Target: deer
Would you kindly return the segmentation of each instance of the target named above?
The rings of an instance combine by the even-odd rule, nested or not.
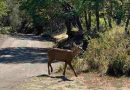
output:
[[[126,45],[126,49],[128,49],[127,52],[128,55],[130,55],[130,49],[129,51],[130,43],[130,42]]]
[[[82,50],[81,47],[77,46],[79,45],[73,44],[73,46],[71,50],[63,49],[56,48],[52,48],[49,50],[48,51],[48,73],[50,76],[50,69],[51,67],[51,72],[53,72],[52,64],[51,66],[52,61],[58,61],[65,62],[63,74],[65,77],[66,68],[68,64],[74,73],[77,78],[77,75],[72,65],[72,62],[73,58],[77,56],[77,54],[78,56],[81,50]]]

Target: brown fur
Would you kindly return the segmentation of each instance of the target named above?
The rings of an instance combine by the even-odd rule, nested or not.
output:
[[[67,65],[68,64],[73,71],[76,77],[77,77],[77,75],[74,69],[73,68],[71,63],[74,57],[79,54],[80,50],[80,48],[76,46],[71,49],[73,50],[66,50],[57,48],[53,48],[48,51],[48,59],[49,57],[48,64],[48,73],[50,76],[50,71],[49,67],[51,67],[51,71],[52,73],[53,69],[51,65],[52,61],[60,61],[65,62],[65,65],[63,75],[65,75],[65,73]]]
[[[127,53],[129,56],[130,54],[130,42],[126,45]]]

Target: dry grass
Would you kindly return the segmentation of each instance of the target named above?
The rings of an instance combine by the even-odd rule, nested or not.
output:
[[[64,33],[52,36],[59,41],[60,41],[67,38],[68,37],[66,33],[65,31]]]
[[[122,90],[129,90],[130,88],[130,84],[129,86],[130,80],[130,79],[126,77],[119,77],[121,78],[106,76],[101,76],[98,74],[94,73],[90,73],[88,74],[84,74],[83,77],[84,77],[85,83],[88,87],[87,88],[91,90],[96,90],[94,89],[103,90],[119,90],[117,89]]]
[[[81,81],[77,79],[81,79],[81,77],[68,79],[65,77],[58,75],[54,75],[50,76],[50,77],[45,75],[45,76],[38,77],[34,77],[30,79],[25,81],[24,84],[23,84],[17,89],[20,90],[86,90],[84,86],[84,83]]]
[[[17,89],[20,90],[129,90],[130,88],[130,78],[125,77],[115,78],[117,77],[101,76],[99,74],[95,73],[87,73],[85,74],[80,74],[77,78],[75,77],[70,76],[72,75],[66,76],[70,79],[68,79],[62,76],[54,75],[50,77],[46,76],[38,77],[34,77],[28,80]]]

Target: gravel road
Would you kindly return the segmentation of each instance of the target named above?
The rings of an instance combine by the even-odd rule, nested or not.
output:
[[[18,86],[26,79],[30,78],[34,76],[42,75],[43,74],[47,74],[47,49],[53,46],[53,43],[48,41],[42,40],[41,37],[32,35],[19,35],[15,36],[15,35],[13,36],[0,36],[0,90],[17,90],[17,86]],[[60,63],[56,63],[52,64],[55,69],[59,64]]]

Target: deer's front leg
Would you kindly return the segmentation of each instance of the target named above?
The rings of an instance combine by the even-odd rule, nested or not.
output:
[[[53,69],[51,64],[50,63],[51,71],[52,73],[53,71]]]
[[[70,68],[72,69],[76,77],[77,77],[77,75],[71,63],[69,63]]]
[[[63,74],[65,77],[66,66],[67,68],[67,63],[65,62],[64,70]]]
[[[50,76],[50,68],[49,70],[50,63],[48,61],[48,73]]]

